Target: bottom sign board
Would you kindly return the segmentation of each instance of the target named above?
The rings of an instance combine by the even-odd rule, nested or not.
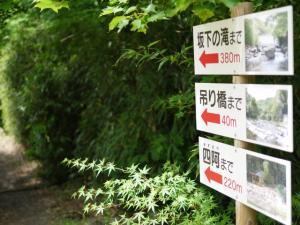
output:
[[[260,212],[286,225],[291,225],[291,163],[288,161],[253,152],[225,144],[199,137],[200,176],[200,182]]]

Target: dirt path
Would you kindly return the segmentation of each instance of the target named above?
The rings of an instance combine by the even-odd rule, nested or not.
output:
[[[31,162],[26,161],[23,154],[23,149],[21,145],[16,143],[15,139],[4,134],[3,130],[0,127],[0,192],[6,191],[10,190],[23,189],[39,185],[42,182],[36,178],[36,172],[38,167],[37,163]]]
[[[54,186],[45,188],[42,184],[42,181],[36,177],[37,163],[27,161],[24,157],[22,146],[16,143],[13,138],[6,136],[0,128],[0,225],[56,225],[62,219],[75,219],[80,220],[82,216],[80,204],[70,199],[70,194],[72,191],[66,185],[62,187]],[[85,223],[75,223],[78,224],[87,224]]]
[[[72,200],[64,198],[59,198],[59,191],[58,187],[53,187],[45,189],[36,189],[23,191],[9,192],[0,194],[0,225],[54,225],[59,224],[59,222],[66,219],[79,220],[82,218],[81,211],[79,205],[74,205]]]

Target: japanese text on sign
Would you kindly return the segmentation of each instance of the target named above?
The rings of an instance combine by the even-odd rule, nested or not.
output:
[[[216,46],[231,45],[238,44],[242,44],[242,32],[241,30],[237,31],[229,31],[229,28],[225,27],[220,30],[213,30],[215,31],[209,30],[205,31],[201,31],[197,33],[198,47],[201,48],[210,47],[211,45]]]
[[[203,89],[205,90],[200,90],[200,104],[204,105],[202,106],[210,105],[210,107],[215,107],[215,106],[219,108],[224,108],[241,110],[241,108],[242,98],[238,97],[227,96],[226,91],[220,90],[217,91],[217,94],[215,90],[211,90],[209,89],[207,90]]]

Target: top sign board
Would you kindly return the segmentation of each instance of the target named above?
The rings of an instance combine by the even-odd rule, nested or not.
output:
[[[293,21],[292,6],[289,6],[275,9],[233,18],[205,24],[196,26],[193,29],[194,55],[195,75],[211,74],[219,74],[268,75],[293,75],[294,71],[293,48]]]

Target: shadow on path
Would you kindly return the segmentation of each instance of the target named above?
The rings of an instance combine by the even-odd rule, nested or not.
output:
[[[77,202],[70,199],[70,195],[74,191],[74,187],[62,186],[56,186],[46,187],[36,175],[37,174],[38,164],[34,162],[27,161],[24,156],[24,150],[22,146],[16,142],[13,138],[6,135],[0,127],[0,225],[52,225],[61,224],[56,222],[66,219],[79,220],[82,218],[81,209],[81,205]]]
[[[36,175],[38,164],[34,162],[30,162],[24,159],[24,150],[22,146],[15,141],[13,137],[10,137],[5,134],[1,128],[0,130],[0,192],[11,190],[31,188],[41,184],[41,180],[35,177]]]
[[[56,206],[56,202],[51,193],[48,190],[42,189],[40,190],[32,190],[3,193],[0,194],[0,224],[11,225],[45,225],[50,224],[54,221],[55,217],[53,212]]]

